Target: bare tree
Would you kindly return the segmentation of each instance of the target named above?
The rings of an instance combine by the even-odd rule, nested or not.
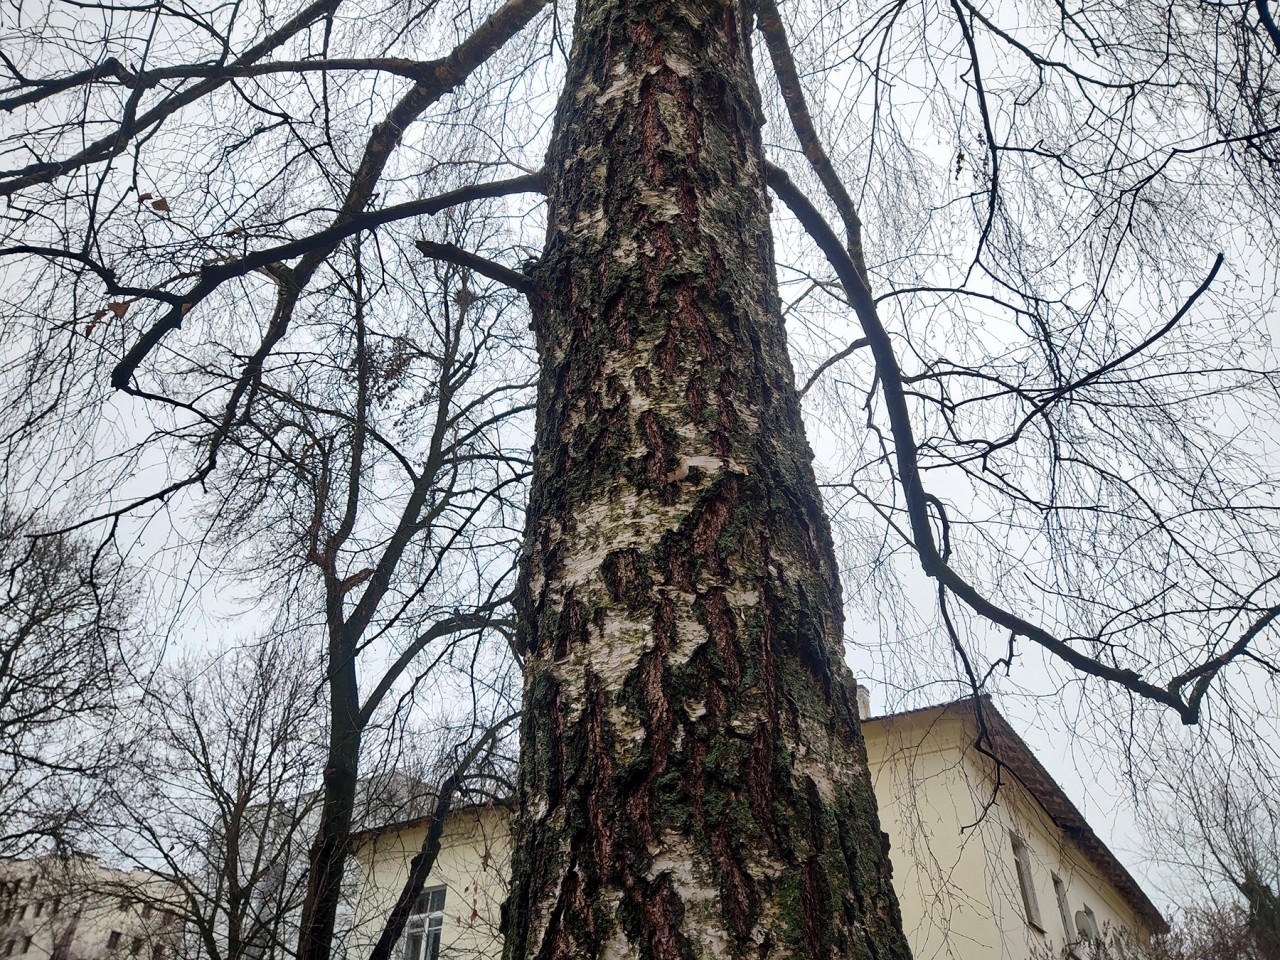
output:
[[[489,5],[319,2],[195,11],[104,4],[71,19],[55,8],[17,18],[7,38],[2,106],[17,116],[6,151],[4,254],[24,283],[8,304],[10,449],[91,449],[89,465],[52,463],[33,483],[101,489],[100,516],[129,521],[178,502],[209,520],[243,582],[283,579],[290,612],[323,610],[329,724],[323,801],[297,952],[306,960],[329,956],[363,736],[371,717],[441,640],[504,622],[510,543],[498,534],[463,543],[422,530],[505,531],[527,465],[509,401],[532,379],[522,328],[531,318],[537,347],[538,418],[514,638],[526,671],[519,843],[506,931],[509,957],[604,950],[662,955],[904,954],[852,704],[835,552],[806,443],[789,347],[807,365],[802,386],[840,447],[830,505],[847,520],[877,524],[873,565],[904,549],[937,590],[937,626],[973,687],[1036,647],[1077,677],[1197,723],[1209,706],[1246,711],[1226,683],[1275,682],[1280,555],[1269,434],[1278,396],[1264,329],[1273,280],[1249,272],[1275,250],[1276,34],[1269,4],[1104,3],[1079,12],[1059,5],[889,4],[600,3],[572,10],[573,25],[535,0]],[[111,446],[93,426],[122,407],[148,425]],[[783,278],[805,285],[783,308],[773,253],[773,229],[789,231]],[[430,440],[405,455],[406,423],[427,424]],[[413,361],[428,385],[425,404],[400,374]],[[462,581],[471,600],[455,612],[441,596]],[[390,504],[373,450],[400,482]],[[438,559],[473,557],[464,581]],[[755,70],[757,26],[772,70]],[[771,219],[768,187],[787,210]]]
[[[1280,954],[1280,781],[1275,776],[1274,731],[1263,730],[1257,744],[1239,743],[1226,753],[1203,741],[1192,748],[1166,752],[1158,764],[1151,803],[1145,807],[1145,826],[1152,859],[1178,880],[1170,896],[1182,908],[1169,938],[1159,947],[1169,956],[1241,956],[1260,960]]]
[[[221,656],[186,659],[158,678],[148,694],[143,747],[117,780],[116,817],[105,837],[112,854],[169,882],[157,886],[148,903],[181,917],[194,954],[212,960],[233,960],[288,955],[296,941],[297,914],[305,888],[305,861],[319,799],[317,788],[324,759],[325,725],[317,673],[307,654],[280,642],[266,642]],[[136,891],[107,889],[103,893],[135,899]]]
[[[1274,251],[1275,120],[1277,47],[1268,39],[1266,5],[1105,5],[1060,23],[1033,5],[999,14],[972,3],[862,18],[838,44],[862,66],[875,112],[863,143],[843,165],[894,173],[866,179],[857,204],[837,185],[837,169],[818,141],[781,25],[764,18],[789,121],[849,239],[836,237],[797,193],[790,204],[829,262],[808,270],[821,281],[794,312],[828,341],[839,339],[830,290],[844,291],[860,321],[848,347],[816,359],[808,388],[839,371],[866,391],[836,384],[818,401],[851,440],[835,471],[841,503],[867,503],[894,532],[858,552],[872,579],[904,546],[938,591],[937,615],[923,626],[974,685],[1004,672],[1035,644],[1066,681],[1106,680],[1127,690],[1119,700],[1100,689],[1097,705],[1147,698],[1191,724],[1218,677],[1268,676],[1275,666],[1275,520],[1268,491],[1273,472],[1247,421],[1271,423],[1275,384],[1263,296],[1249,289],[1252,254],[1229,261],[1223,253],[1245,229],[1260,251]],[[883,230],[901,231],[899,264],[860,271],[861,206],[876,211]],[[938,164],[904,127],[890,97],[940,112],[929,129],[947,145],[951,165]],[[808,38],[807,76],[839,61],[818,47],[835,33],[814,14],[791,30]],[[832,122],[855,126],[863,100],[828,102]],[[899,683],[920,677],[918,647],[894,660]],[[908,596],[893,610],[904,633],[917,615]],[[957,72],[961,90],[920,80]],[[1152,122],[1191,101],[1177,123]],[[1244,94],[1264,112],[1238,109]]]
[[[334,334],[349,338],[349,361],[321,362],[304,380],[265,384],[245,433],[223,456],[234,463],[235,485],[217,505],[216,526],[238,547],[256,554],[255,571],[290,570],[289,584],[314,583],[289,605],[291,614],[322,617],[325,655],[315,662],[326,684],[328,727],[322,798],[317,806],[299,949],[328,951],[333,933],[369,731],[432,685],[456,656],[481,733],[484,709],[502,700],[510,585],[512,522],[503,491],[519,487],[526,468],[523,458],[502,446],[502,429],[528,404],[520,377],[491,380],[479,369],[505,349],[506,305],[474,287],[469,270],[425,264],[400,279],[413,320],[366,316],[365,272],[357,249],[350,273],[338,280],[350,320]]]
[[[1224,906],[1201,906],[1188,908],[1176,918],[1173,928],[1140,954],[1143,960],[1244,960],[1268,960],[1275,955],[1274,950],[1265,953],[1249,929],[1246,911],[1238,905]]]
[[[324,690],[313,654],[293,636],[230,649],[224,654],[191,658],[167,668],[149,692],[141,748],[115,778],[114,813],[97,845],[133,868],[129,873],[79,876],[68,886],[68,896],[89,894],[147,906],[148,914],[178,917],[185,932],[182,955],[205,960],[257,960],[295,956],[307,894],[312,845],[326,800],[322,773],[329,749]],[[502,762],[495,750],[513,718],[509,717],[477,735],[471,725],[395,731],[396,748],[379,735],[366,738],[352,816],[357,831],[428,816],[433,824],[402,897],[411,906],[438,854],[442,827],[454,802],[474,798],[477,785],[491,783]],[[341,891],[335,919],[335,951],[341,954],[351,916],[353,890],[349,876]],[[382,936],[384,954],[399,940],[405,917],[392,915]],[[136,878],[149,875],[156,882],[142,886]]]
[[[57,532],[57,526],[5,503],[0,509],[0,850],[7,856],[48,850],[49,845],[73,850],[78,832],[92,823],[102,779],[110,774],[123,740],[113,728],[137,690],[133,670],[147,668],[130,621],[130,604],[122,579],[126,572],[114,556],[98,552],[90,539]]]

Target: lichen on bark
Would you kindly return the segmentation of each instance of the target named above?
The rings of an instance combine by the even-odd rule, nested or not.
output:
[[[549,158],[549,237],[535,277],[546,298],[533,317],[541,360],[535,466],[518,605],[527,668],[513,889],[503,918],[507,960],[562,957],[907,957],[843,654],[841,602],[831,543],[801,422],[776,287],[747,8],[721,0],[587,1],[577,6],[573,48]]]

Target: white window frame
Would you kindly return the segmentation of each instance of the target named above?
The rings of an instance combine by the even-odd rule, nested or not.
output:
[[[1066,900],[1066,881],[1054,873],[1049,874],[1053,879],[1053,896],[1057,901],[1057,914],[1062,920],[1062,936],[1066,937],[1066,945],[1069,949],[1075,946],[1076,941],[1075,930],[1075,924],[1071,922],[1071,909]]]
[[[1042,935],[1045,931],[1033,881],[1029,852],[1025,841],[1017,832],[1010,831],[1010,839],[1018,882],[1024,908],[1026,923]]]
[[[444,886],[425,889],[421,892],[406,924],[402,939],[403,946],[402,960],[439,960],[440,954],[446,890]]]

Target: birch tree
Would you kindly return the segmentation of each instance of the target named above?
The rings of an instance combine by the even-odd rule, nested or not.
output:
[[[538,395],[512,651],[525,667],[515,878],[506,916],[506,956],[906,956],[845,665],[842,588],[827,512],[867,532],[869,570],[905,551],[936,594],[936,626],[961,676],[975,688],[1034,651],[1104,696],[1161,709],[1187,724],[1242,707],[1231,684],[1273,684],[1280,605],[1272,439],[1277,394],[1266,324],[1275,279],[1257,266],[1275,253],[1278,34],[1269,4],[883,5],[675,0],[548,7],[538,0],[490,4],[320,1],[290,7],[98,6],[16,12],[7,39],[4,259],[23,286],[8,302],[8,447],[17,454],[93,435],[91,465],[47,466],[30,483],[98,485],[101,519],[125,521],[180,501],[225,516],[298,521],[322,581],[331,657],[330,800],[317,843],[298,954],[326,960],[355,766],[354,664],[386,595],[388,567],[339,548],[361,528],[356,482],[301,513],[242,492],[299,417],[260,418],[302,391],[307,415],[341,413],[341,467],[352,477],[366,444],[392,449],[363,417],[370,398],[412,417],[391,352],[373,375],[368,332],[444,302],[514,347],[483,383],[522,383],[520,326],[491,323],[498,303],[533,327]],[[824,504],[801,417],[801,393],[824,415],[814,426],[837,448]],[[377,545],[392,566],[433,495],[422,492]],[[425,261],[465,272],[466,283],[403,296]],[[108,415],[147,425],[109,449],[93,428]],[[126,468],[162,450],[168,472],[122,485]],[[465,488],[509,511],[503,483]],[[468,440],[482,448],[491,420],[479,416]]]

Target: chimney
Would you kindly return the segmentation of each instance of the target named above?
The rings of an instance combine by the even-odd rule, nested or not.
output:
[[[870,689],[860,681],[856,686],[856,701],[859,720],[867,720],[871,715]]]

